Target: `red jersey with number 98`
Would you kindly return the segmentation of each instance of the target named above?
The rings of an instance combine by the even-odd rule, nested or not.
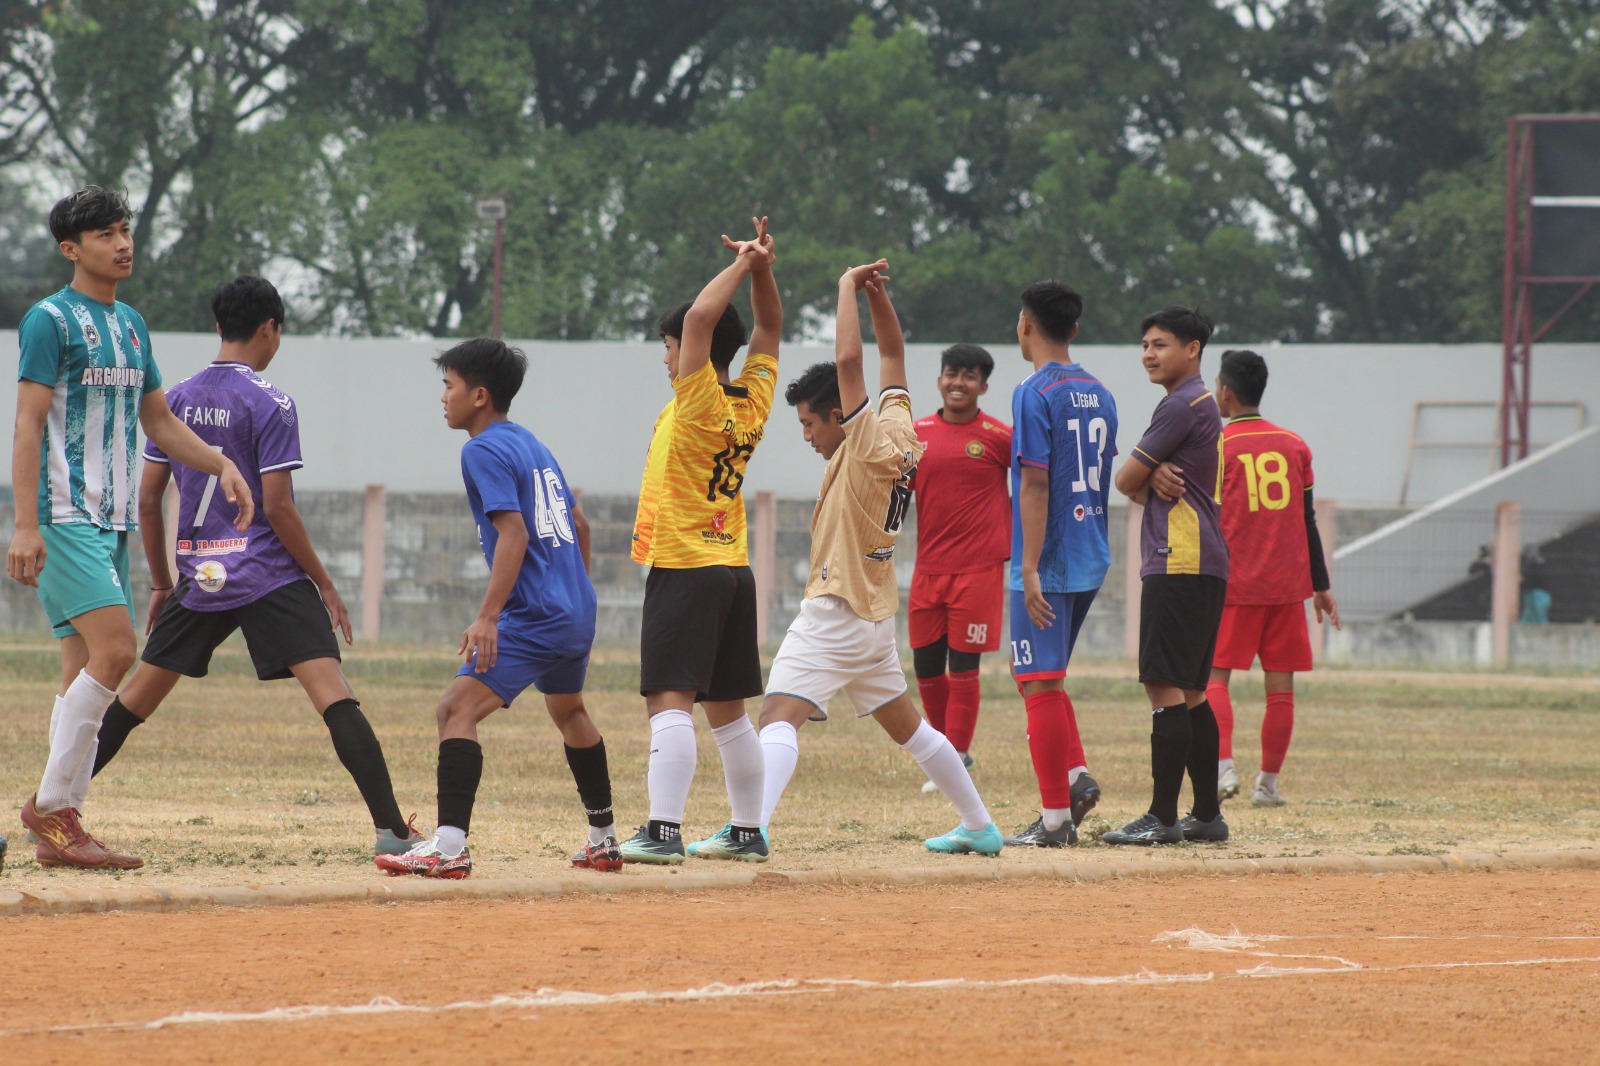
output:
[[[995,569],[1009,557],[1011,544],[1011,506],[1008,488],[1012,427],[981,412],[967,423],[949,423],[938,413],[915,421],[915,432],[926,448],[912,480],[917,512],[917,551],[914,570],[924,574],[959,574]]]
[[[1270,605],[1300,602],[1313,595],[1305,515],[1305,494],[1314,484],[1310,449],[1299,436],[1256,415],[1244,415],[1227,422],[1222,434],[1223,486],[1220,521],[1231,562],[1225,603],[1232,605]]]

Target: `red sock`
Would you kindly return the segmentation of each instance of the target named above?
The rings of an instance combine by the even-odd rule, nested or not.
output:
[[[952,673],[948,675],[948,688],[949,698],[946,717],[947,726],[946,735],[953,747],[959,752],[969,752],[975,730],[980,701],[979,675],[977,669],[961,674]]]
[[[1071,724],[1070,705],[1064,692],[1048,690],[1025,697],[1029,746],[1043,804],[1045,808],[1064,809],[1071,806],[1069,771],[1076,763],[1071,761],[1071,735],[1077,733]]]
[[[1229,759],[1233,757],[1232,742],[1234,723],[1234,715],[1228,686],[1221,681],[1211,680],[1206,687],[1206,697],[1212,709],[1217,722],[1219,737],[1219,759]]]
[[[1083,747],[1075,714],[1075,709],[1069,696],[1063,691],[1062,696],[1065,706],[1068,732],[1067,737],[1067,769],[1088,765]]]
[[[1261,732],[1262,764],[1263,773],[1280,773],[1291,739],[1294,721],[1294,694],[1292,690],[1266,693],[1266,709]]]
[[[946,710],[952,688],[945,674],[941,674],[934,677],[917,679],[918,686],[926,719],[931,726],[942,734],[946,731]]]

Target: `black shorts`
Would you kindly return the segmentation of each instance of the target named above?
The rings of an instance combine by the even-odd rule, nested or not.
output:
[[[719,565],[686,569],[651,568],[647,579],[641,637],[641,696],[652,692],[694,691],[697,701],[722,701],[757,697],[764,691],[756,632],[757,611],[755,583],[751,568]]]
[[[1226,594],[1226,580],[1208,575],[1153,575],[1142,578],[1140,611],[1139,674],[1140,682],[1171,685],[1187,691],[1204,691],[1209,681]]]
[[[314,582],[302,578],[272,591],[252,603],[221,611],[195,611],[185,607],[178,597],[168,599],[140,658],[153,666],[195,678],[206,676],[213,652],[236,630],[241,630],[260,681],[292,678],[291,666],[320,658],[341,658],[329,616]]]

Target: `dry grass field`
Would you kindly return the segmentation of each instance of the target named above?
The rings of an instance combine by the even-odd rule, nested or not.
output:
[[[1225,807],[1234,836],[1227,845],[1160,849],[1159,857],[1258,857],[1575,849],[1600,845],[1600,681],[1587,677],[1324,670],[1302,678],[1294,743],[1280,786],[1292,802],[1280,810],[1255,810],[1240,798]],[[370,829],[356,792],[334,757],[324,729],[294,682],[257,683],[239,647],[227,647],[206,679],[184,682],[151,722],[138,730],[92,790],[85,821],[103,838],[147,858],[145,870],[119,875],[39,868],[12,813],[0,830],[13,843],[0,887],[18,889],[106,884],[112,877],[137,885],[271,884],[340,881],[380,876],[370,863]],[[833,722],[802,728],[800,769],[774,820],[772,869],[899,867],[984,860],[928,856],[920,841],[955,824],[943,798],[920,794],[920,770],[871,723],[836,713]],[[492,717],[482,729],[486,765],[471,836],[478,877],[538,877],[564,871],[583,824],[557,736],[536,697]],[[432,704],[454,670],[446,648],[356,647],[346,669],[384,745],[403,809],[432,828],[436,742]],[[1073,860],[1141,859],[1098,843],[1098,834],[1140,813],[1148,796],[1147,713],[1128,663],[1092,662],[1076,666],[1069,681],[1092,766],[1106,793]],[[44,759],[46,722],[56,666],[52,644],[10,644],[0,664],[0,796],[13,812],[35,786]],[[993,656],[975,745],[975,779],[1003,830],[1031,822],[1037,797],[1024,738],[1024,709]],[[627,655],[596,656],[588,701],[610,750],[620,829],[625,833],[645,818],[646,728]],[[708,730],[701,729],[701,760],[685,832],[712,832],[727,817],[720,767]],[[1261,699],[1259,674],[1236,680],[1237,751],[1246,786],[1254,775]],[[1011,850],[999,862],[1027,862],[1041,857]]]

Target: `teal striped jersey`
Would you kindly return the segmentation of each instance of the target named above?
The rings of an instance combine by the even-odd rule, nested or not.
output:
[[[112,530],[131,530],[137,527],[135,472],[138,455],[137,428],[141,398],[162,385],[145,322],[138,313],[121,301],[109,306],[67,287],[32,306],[19,327],[20,359],[18,378],[52,387],[54,394],[42,436],[39,488],[39,519],[42,524],[85,523]]]

